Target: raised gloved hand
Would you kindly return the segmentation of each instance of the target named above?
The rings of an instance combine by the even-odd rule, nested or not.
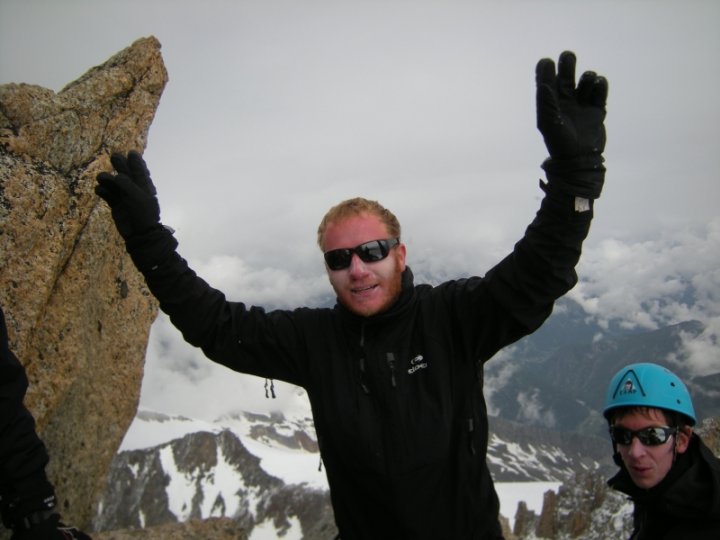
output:
[[[111,154],[111,162],[118,174],[103,172],[97,175],[96,193],[107,202],[111,209],[112,216],[119,233],[126,241],[138,234],[142,234],[159,225],[160,221],[160,210],[155,187],[151,179],[149,171],[140,153],[131,150],[126,157],[118,153]]]
[[[560,56],[556,74],[554,61],[547,58],[539,61],[536,67],[537,126],[543,136],[550,158],[543,163],[549,182],[564,191],[590,199],[597,198],[600,194],[604,180],[603,152],[605,147],[606,135],[604,123],[608,90],[607,80],[591,71],[584,72],[577,85],[575,81],[576,56],[570,51],[565,51]]]

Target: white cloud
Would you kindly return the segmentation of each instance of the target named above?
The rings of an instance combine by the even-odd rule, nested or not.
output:
[[[489,416],[496,416],[500,413],[493,403],[493,397],[496,391],[505,386],[517,370],[517,365],[512,361],[515,346],[510,346],[498,352],[493,358],[491,365],[491,369],[485,369],[483,380],[483,391],[488,411]]]
[[[542,402],[540,398],[538,389],[535,388],[527,392],[519,392],[516,399],[520,407],[518,414],[518,420],[522,422],[526,421],[535,424],[541,424],[552,429],[556,424],[556,418],[551,410],[544,411]]]
[[[582,281],[567,295],[582,306],[586,312],[604,323],[611,319],[620,319],[630,328],[656,329],[661,326],[694,319],[707,323],[720,313],[720,218],[716,218],[702,228],[661,231],[657,238],[639,241],[604,240],[594,248],[585,250],[578,271]]]
[[[317,270],[315,274],[308,277],[282,268],[263,267],[253,267],[245,261],[236,256],[222,255],[214,256],[205,262],[199,261],[192,265],[196,272],[212,285],[223,291],[230,301],[243,301],[247,306],[254,305],[266,307],[291,309],[299,306],[318,305],[323,301],[334,297],[325,273],[320,252],[315,255],[317,262]]]
[[[705,329],[699,336],[693,336],[685,333],[681,334],[683,346],[679,353],[687,360],[687,365],[691,367],[694,375],[699,376],[714,374],[720,372],[720,362],[717,361],[720,357],[720,317],[714,317],[707,321]]]
[[[209,421],[215,420],[222,415],[240,411],[253,411],[259,413],[267,413],[292,409],[297,410],[299,406],[307,406],[305,398],[299,399],[294,386],[278,381],[273,381],[276,398],[272,397],[269,387],[270,382],[261,378],[238,373],[208,360],[201,351],[186,343],[179,332],[172,325],[166,315],[161,314],[152,326],[146,358],[145,372],[141,392],[141,408]]]

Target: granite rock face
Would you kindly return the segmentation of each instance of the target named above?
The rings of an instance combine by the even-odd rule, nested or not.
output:
[[[141,39],[57,92],[29,84],[0,85],[0,300],[6,314],[11,347],[25,367],[30,383],[26,401],[51,456],[48,473],[55,486],[64,520],[83,528],[91,524],[112,460],[135,413],[138,401],[149,329],[157,314],[157,305],[125,251],[106,204],[94,194],[96,173],[110,169],[109,156],[112,151],[144,150],[150,126],[168,78],[157,40],[153,37]]]
[[[207,539],[218,540],[246,540],[248,536],[237,522],[229,518],[210,518],[205,520],[193,520],[183,523],[170,523],[146,529],[129,529],[93,534],[93,540],[203,540]]]

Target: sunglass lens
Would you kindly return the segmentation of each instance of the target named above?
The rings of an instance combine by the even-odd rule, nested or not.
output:
[[[387,244],[383,241],[374,240],[361,245],[356,248],[356,251],[361,260],[365,262],[375,262],[383,259],[387,254]]]
[[[610,430],[611,438],[615,443],[623,445],[630,445],[635,435],[641,443],[646,446],[657,446],[665,443],[674,432],[672,428],[654,427],[646,428],[638,431],[634,431],[618,426],[613,426]]]
[[[657,427],[655,428],[648,428],[641,431],[637,432],[637,436],[641,443],[647,446],[653,446],[662,444],[667,441],[669,434],[662,428]]]
[[[632,436],[632,432],[629,430],[621,427],[613,426],[610,431],[612,440],[618,444],[627,445],[631,444]]]
[[[331,270],[340,270],[348,267],[350,263],[353,251],[349,249],[337,249],[325,253],[324,256],[326,263]]]
[[[360,245],[354,248],[343,248],[329,251],[324,254],[325,261],[331,270],[341,270],[349,267],[351,263],[353,254],[356,253],[363,262],[377,262],[387,257],[390,247],[390,242],[387,240],[374,240]]]

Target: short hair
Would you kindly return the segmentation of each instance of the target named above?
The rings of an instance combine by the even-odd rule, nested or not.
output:
[[[609,425],[613,425],[617,421],[630,414],[636,413],[648,415],[650,410],[656,410],[660,412],[664,415],[668,427],[679,428],[687,426],[692,426],[694,422],[687,416],[679,412],[657,407],[637,406],[627,406],[625,407],[619,407],[608,411],[608,421]]]
[[[365,213],[377,216],[386,226],[390,237],[400,239],[401,233],[401,226],[396,216],[378,202],[374,200],[370,200],[360,197],[355,197],[341,202],[330,209],[325,215],[320,223],[317,232],[317,242],[321,250],[323,249],[323,240],[326,229],[331,222],[336,222],[351,217],[357,216]]]

